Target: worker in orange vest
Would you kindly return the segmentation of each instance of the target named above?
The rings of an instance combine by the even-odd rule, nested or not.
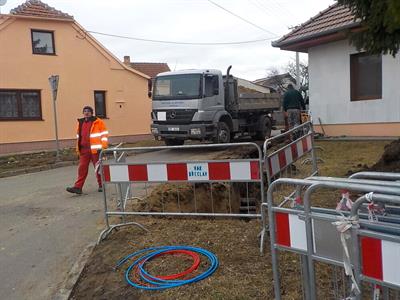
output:
[[[102,193],[102,184],[101,177],[99,173],[99,154],[101,150],[107,148],[108,144],[108,132],[103,121],[97,117],[93,116],[93,108],[89,106],[85,106],[83,109],[83,118],[78,119],[77,128],[77,137],[76,148],[79,158],[78,177],[73,187],[67,187],[66,190],[71,193],[82,194],[82,189],[87,176],[90,162],[92,162],[95,169],[98,185],[98,191]]]

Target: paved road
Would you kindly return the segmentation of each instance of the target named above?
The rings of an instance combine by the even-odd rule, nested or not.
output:
[[[95,242],[100,232],[104,227],[102,193],[98,194],[92,167],[84,190],[85,194],[81,196],[71,195],[65,191],[65,187],[72,184],[76,175],[76,166],[71,166],[35,173],[0,179],[0,299],[30,299],[34,300],[53,299],[55,292],[59,289],[77,258],[88,244]],[[195,159],[207,154],[206,150],[182,150],[176,151],[162,150],[154,152],[149,152],[127,158],[131,161],[160,161],[190,159]]]
[[[73,182],[76,171],[76,165],[52,170],[0,179],[0,289],[1,299],[50,299],[61,283],[79,255],[88,244],[96,240],[99,232],[103,228],[102,207],[102,194],[97,192],[93,173],[91,173],[85,189],[86,194],[81,196],[75,196],[65,192],[65,187]]]

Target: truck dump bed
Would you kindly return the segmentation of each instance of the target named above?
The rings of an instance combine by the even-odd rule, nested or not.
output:
[[[280,110],[281,106],[281,98],[279,94],[275,93],[268,94],[266,93],[261,93],[260,91],[238,85],[238,79],[230,75],[228,81],[226,76],[224,76],[225,99],[226,107],[227,111],[239,113],[244,112],[250,111],[255,111],[268,113],[273,111]]]
[[[238,95],[238,98],[235,109],[241,111],[258,110],[279,110],[281,106],[281,100],[279,94],[272,94],[250,93],[242,93]]]

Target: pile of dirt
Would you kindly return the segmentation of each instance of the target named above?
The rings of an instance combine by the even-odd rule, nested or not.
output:
[[[383,155],[381,157],[378,162],[368,169],[368,170],[372,171],[391,172],[400,172],[400,139],[397,140],[385,146]]]
[[[207,213],[227,213],[231,210],[234,212],[239,212],[240,200],[237,192],[230,192],[228,184],[222,183],[216,183],[212,185],[212,190],[209,184],[203,184],[196,184],[195,191],[192,185],[186,184],[181,185],[173,184],[162,184],[155,187],[147,198],[132,204],[133,211],[141,211],[160,212],[164,211],[171,212],[187,212],[192,213],[196,212]]]

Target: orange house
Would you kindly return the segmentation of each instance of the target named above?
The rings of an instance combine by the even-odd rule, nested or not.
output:
[[[44,149],[55,149],[55,131],[52,95],[48,79],[51,75],[59,75],[57,106],[58,131],[61,147],[74,145],[76,119],[82,116],[82,109],[86,104],[94,107],[96,115],[104,119],[110,133],[111,142],[132,141],[149,134],[151,118],[151,102],[147,95],[148,89],[148,76],[124,64],[97,41],[69,15],[50,7],[38,0],[30,0],[7,13],[0,16],[0,154],[14,152]]]

